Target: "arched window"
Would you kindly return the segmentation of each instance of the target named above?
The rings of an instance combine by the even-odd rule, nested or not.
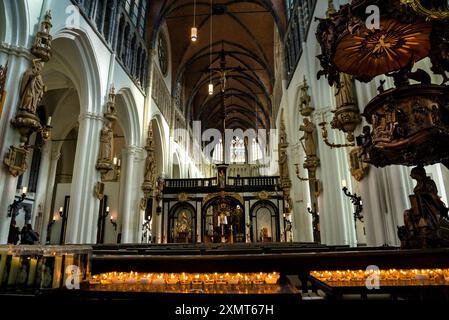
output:
[[[128,67],[132,75],[135,76],[136,74],[136,37],[135,34],[131,41],[131,45],[130,50],[128,57]]]
[[[142,59],[142,48],[139,44],[139,47],[137,51],[135,70],[135,74],[136,78],[138,78],[141,83],[141,77]]]
[[[243,139],[239,137],[234,137],[234,138],[231,142],[230,152],[231,156],[231,162],[234,163],[245,163],[246,161],[246,153],[244,139]]]
[[[123,45],[123,35],[125,24],[125,17],[123,16],[121,16],[119,24],[119,29],[117,39],[116,48],[116,52],[118,57],[122,57],[121,56]]]
[[[116,17],[115,16],[115,5],[114,0],[108,0],[106,6],[106,12],[104,20],[103,30],[103,34],[105,39],[108,43],[112,43],[111,35],[113,32],[112,28],[114,27],[114,23],[113,22]]]
[[[213,151],[212,158],[213,163],[222,163],[223,161],[223,143],[221,139],[220,139],[218,143],[216,145]]]
[[[130,38],[129,40],[130,34],[130,26],[128,23],[125,28],[124,34],[123,37],[123,49],[121,55],[121,59],[124,64],[127,65],[127,58],[129,55],[129,44]]]
[[[95,21],[97,28],[101,33],[102,29],[104,17],[104,11],[106,6],[105,4],[105,0],[98,0],[95,14]]]
[[[142,58],[143,63],[143,67],[141,68],[142,72],[141,75],[141,79],[142,87],[145,88],[147,84],[148,76],[148,69],[147,54],[145,50],[143,53],[143,60]]]
[[[256,161],[262,160],[263,156],[263,152],[261,147],[259,143],[256,139],[253,139],[251,143],[251,159],[249,159],[252,164],[258,162]]]
[[[138,26],[138,30],[143,39],[145,35],[146,20],[147,8],[147,0],[141,0],[141,4],[139,18]]]

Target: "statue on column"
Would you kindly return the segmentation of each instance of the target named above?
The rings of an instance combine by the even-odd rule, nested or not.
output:
[[[289,172],[289,164],[287,150],[288,146],[286,129],[282,110],[281,116],[280,129],[278,149],[278,153],[279,157],[278,161],[279,169],[280,180],[284,195],[285,198],[289,198],[290,194],[291,182]]]
[[[43,63],[39,59],[35,59],[32,63],[32,68],[26,71],[22,79],[20,91],[20,95],[21,99],[20,101],[19,110],[26,111],[34,115],[36,112],[37,107],[47,89],[47,88],[43,81],[41,74]]]
[[[2,66],[4,65],[0,65],[0,112],[1,110],[3,100],[4,102],[4,97],[6,84],[6,80],[8,68],[8,65]]]
[[[338,87],[336,95],[336,107],[338,108],[342,107],[346,105],[354,105],[355,101],[353,93],[353,84],[352,77],[349,75],[344,73],[340,73],[340,84]]]
[[[288,179],[289,177],[288,158],[287,151],[283,149],[279,150],[279,174],[282,180],[283,179]]]
[[[147,155],[145,163],[144,177],[144,181],[142,185],[142,189],[144,192],[146,200],[152,196],[152,194],[154,187],[154,183],[156,176],[156,170],[154,146],[153,135],[153,131],[151,121],[149,124],[146,144],[145,149],[147,151]]]
[[[145,182],[153,182],[155,175],[155,163],[154,152],[149,152],[149,153],[146,159],[145,171],[145,175],[144,178]]]
[[[417,183],[410,198],[412,207],[404,212],[404,226],[398,227],[398,234],[402,248],[421,248],[445,246],[449,246],[449,230],[448,209],[438,195],[438,191],[435,183],[431,178],[427,176],[425,170],[421,165],[412,169],[411,173],[411,177],[417,181]]]
[[[100,146],[99,161],[108,161],[112,162],[113,157],[112,154],[113,131],[111,127],[111,123],[109,122],[102,128],[100,138]]]
[[[304,75],[304,81],[302,85],[300,86],[299,101],[299,110],[301,115],[305,116],[309,116],[314,110],[314,109],[311,105],[311,97],[308,92],[309,88],[308,84],[307,83],[306,77]]]
[[[303,125],[301,125],[299,130],[304,132],[303,138],[302,136],[300,141],[304,141],[303,147],[306,154],[307,158],[312,158],[317,156],[317,145],[316,141],[317,133],[315,125],[307,118],[303,118]]]

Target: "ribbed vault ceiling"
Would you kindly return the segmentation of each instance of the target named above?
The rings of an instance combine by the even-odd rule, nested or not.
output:
[[[188,120],[201,120],[203,128],[214,128],[221,129],[225,118],[226,128],[236,129],[259,128],[270,128],[271,110],[271,95],[274,82],[274,33],[276,27],[282,36],[285,25],[285,9],[282,0],[253,0],[243,1],[213,0],[212,7],[209,0],[197,0],[196,5],[196,23],[199,37],[197,42],[190,42],[190,29],[193,24],[193,0],[167,0],[163,1],[152,1],[150,19],[157,22],[150,31],[152,44],[156,44],[156,35],[161,24],[167,23],[171,44],[172,88],[180,81],[184,86],[185,105],[183,107]],[[217,70],[224,65],[228,69],[224,94],[222,91],[223,77]],[[206,88],[211,78],[216,91],[213,96],[209,96]],[[212,46],[210,39],[211,24],[212,26]],[[211,74],[210,69],[216,69]]]

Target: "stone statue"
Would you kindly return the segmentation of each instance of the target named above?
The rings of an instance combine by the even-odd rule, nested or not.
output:
[[[146,160],[145,169],[145,173],[144,180],[150,182],[152,182],[155,176],[155,164],[154,153],[153,151],[149,151]]]
[[[286,182],[288,182],[290,178],[289,175],[287,148],[288,146],[286,129],[283,115],[282,111],[280,126],[279,142],[278,151],[279,157],[278,161],[279,167],[279,172],[280,178]]]
[[[339,108],[346,105],[355,104],[354,96],[353,95],[352,78],[351,76],[347,74],[341,73],[340,76],[340,85],[337,91],[336,96],[336,107]]]
[[[304,131],[304,134],[301,140],[304,140],[304,149],[307,157],[316,157],[317,153],[316,133],[316,129],[314,124],[307,118],[303,118],[303,125],[300,126],[300,131]]]
[[[108,95],[107,107],[105,108],[107,109],[106,113],[112,114],[116,114],[116,100],[115,87],[113,86],[111,86],[110,91]]]
[[[280,149],[279,152],[279,174],[282,180],[283,179],[289,179],[288,159],[288,157],[287,153],[285,149]]]
[[[0,65],[0,104],[2,100],[2,96],[3,94],[5,89],[6,79],[7,75],[8,65],[4,66]]]
[[[105,125],[104,125],[101,131],[100,140],[100,147],[99,160],[102,161],[112,161],[112,152],[113,132],[110,121]]]
[[[431,178],[427,176],[425,170],[421,165],[411,170],[411,177],[418,182],[413,190],[414,194],[410,196],[412,207],[404,212],[404,226],[398,228],[398,235],[402,243],[402,247],[407,248],[418,248],[435,247],[449,244],[449,234],[448,230],[449,226],[448,213],[448,209],[438,195],[436,184]]]
[[[152,124],[150,122],[148,129],[147,144],[147,148],[153,148],[154,140]]]
[[[37,59],[33,61],[31,70],[26,71],[22,79],[20,91],[20,97],[21,97],[19,109],[26,111],[30,113],[35,114],[38,105],[47,89],[42,79],[41,72],[43,65],[40,60]]]
[[[287,140],[287,135],[286,130],[285,123],[283,119],[283,115],[282,114],[282,119],[280,125],[279,143],[279,144],[283,145],[288,143]]]
[[[301,115],[305,116],[309,116],[313,111],[315,109],[311,107],[311,98],[308,92],[309,87],[306,79],[304,75],[304,81],[302,85],[300,86],[299,103],[299,108]]]
[[[225,188],[226,182],[225,174],[223,169],[221,169],[220,171],[219,169],[218,179],[218,183],[220,188]]]

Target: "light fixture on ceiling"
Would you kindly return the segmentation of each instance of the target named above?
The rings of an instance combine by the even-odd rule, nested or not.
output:
[[[193,23],[193,27],[191,29],[191,40],[192,42],[196,42],[198,38],[198,31],[196,25],[196,0],[194,0],[194,6]]]
[[[209,83],[208,87],[208,91],[209,95],[213,95],[214,91],[214,87],[212,83]]]
[[[209,95],[213,95],[214,93],[214,86],[212,82],[212,49],[213,23],[212,0],[210,2],[210,9],[211,7],[210,16],[210,48],[209,57],[210,61],[209,70],[210,68],[209,76],[210,80],[208,86],[208,91]]]

